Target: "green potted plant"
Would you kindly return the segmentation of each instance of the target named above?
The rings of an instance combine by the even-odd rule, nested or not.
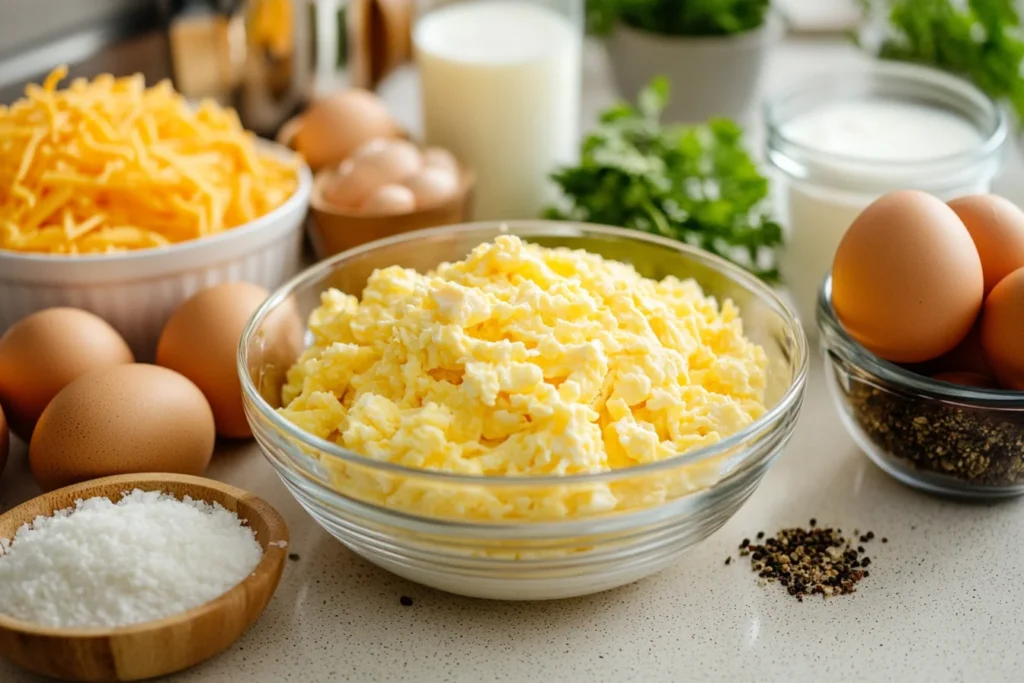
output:
[[[697,122],[720,116],[742,121],[748,118],[753,108],[767,51],[778,33],[770,11],[770,0],[587,0],[588,27],[593,34],[607,35],[607,47],[613,75],[622,96],[633,99],[656,74],[668,77],[677,95],[663,114],[666,120],[677,122]]]
[[[759,170],[744,145],[742,129],[731,120],[718,118],[694,125],[663,124],[659,119],[669,100],[668,81],[658,77],[639,94],[636,105],[624,102],[610,107],[601,113],[597,126],[582,140],[579,164],[557,170],[553,178],[560,191],[560,199],[544,213],[545,218],[587,222],[641,230],[696,246],[724,257],[772,284],[779,282],[776,253],[783,240],[782,227],[772,219],[768,180]]]
[[[860,0],[869,16],[858,37],[860,45],[879,58],[906,61],[931,66],[963,77],[1009,109],[1018,123],[1024,121],[1024,33],[1021,28],[1021,17],[1016,0]]]

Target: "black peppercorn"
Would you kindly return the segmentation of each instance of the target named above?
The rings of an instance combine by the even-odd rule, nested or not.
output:
[[[968,484],[997,487],[1019,486],[1024,483],[1024,414],[988,411],[949,403],[930,403],[881,390],[863,382],[851,382],[845,398],[857,423],[873,444],[906,467],[956,478]]]
[[[850,541],[842,536],[839,529],[820,529],[815,526],[816,520],[812,519],[811,529],[794,528],[781,530],[773,537],[765,539],[763,544],[751,544],[749,539],[744,539],[740,546],[742,555],[750,555],[752,568],[760,579],[768,583],[777,582],[786,588],[787,593],[802,602],[805,595],[818,594],[827,597],[855,592],[857,583],[870,574],[862,568],[871,564],[867,557],[862,558],[863,546],[853,547]],[[765,534],[759,531],[756,539],[761,540]],[[873,537],[873,533],[869,532],[863,538]],[[725,561],[730,564],[731,557]]]

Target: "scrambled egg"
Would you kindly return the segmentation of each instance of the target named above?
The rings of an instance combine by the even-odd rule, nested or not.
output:
[[[712,484],[721,473],[722,461],[691,464],[641,479],[559,486],[530,486],[522,477],[606,472],[662,460],[715,443],[747,426],[763,414],[767,359],[763,349],[745,338],[735,305],[704,296],[697,282],[669,277],[659,282],[639,276],[633,267],[582,251],[542,248],[510,235],[478,247],[462,262],[442,264],[428,275],[394,266],[373,272],[360,299],[332,289],[308,320],[314,341],[288,373],[280,413],[302,429],[368,458],[412,468],[467,475],[518,478],[514,485],[506,480],[449,487],[408,474],[392,474],[321,458],[338,490],[361,499],[419,515],[480,520],[553,520],[600,514],[655,504]]]

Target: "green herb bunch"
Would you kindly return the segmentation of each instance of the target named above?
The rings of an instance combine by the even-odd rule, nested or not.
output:
[[[546,210],[545,217],[561,220],[575,220],[636,229],[682,241],[727,258],[769,282],[779,280],[774,251],[782,242],[782,228],[770,218],[767,202],[769,186],[742,144],[742,129],[730,120],[718,119],[696,126],[663,126],[658,119],[668,99],[668,82],[659,77],[639,94],[637,106],[626,103],[616,105],[603,112],[598,126],[583,141],[579,166],[561,169],[552,176],[563,193],[563,204]]]
[[[993,98],[1008,103],[1017,114],[1018,120],[1024,121],[1024,39],[1020,27],[1020,15],[1013,0],[860,0],[875,15],[881,14],[887,25],[887,30],[879,50],[879,57],[921,63],[957,74],[971,81]]]
[[[670,36],[710,36],[734,34],[757,28],[764,24],[771,0],[586,0],[588,30],[593,34],[602,35],[609,32],[617,20],[638,29]]]

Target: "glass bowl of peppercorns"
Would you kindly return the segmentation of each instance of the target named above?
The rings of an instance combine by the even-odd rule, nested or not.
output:
[[[994,498],[1024,495],[1024,392],[942,381],[931,376],[934,368],[898,365],[879,358],[852,338],[841,326],[831,302],[832,283],[830,276],[825,279],[819,294],[817,318],[827,382],[843,423],[855,441],[876,465],[904,484],[935,494],[972,498]]]

